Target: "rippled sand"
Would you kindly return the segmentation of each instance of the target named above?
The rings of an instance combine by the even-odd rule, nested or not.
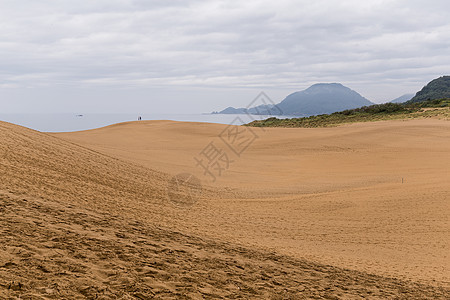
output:
[[[0,122],[0,208],[2,227],[0,238],[0,297],[73,297],[210,298],[331,297],[352,298],[362,297],[449,298],[450,266],[449,251],[450,151],[450,122],[435,120],[417,120],[370,123],[322,129],[238,129],[216,124],[149,121],[126,123],[84,132],[57,134],[45,134]],[[198,184],[177,191],[182,199],[198,200],[191,206],[175,203],[169,199],[167,188],[175,174],[190,173],[201,181],[202,193],[198,197]],[[198,165],[194,158],[206,160],[205,152],[212,156],[212,144],[220,151],[222,175],[216,174],[216,181]]]

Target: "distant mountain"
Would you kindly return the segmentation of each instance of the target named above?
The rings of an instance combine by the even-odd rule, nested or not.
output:
[[[271,111],[274,106],[275,105],[262,105],[255,107],[247,109],[248,108],[239,108],[229,107],[217,113],[220,114],[245,114],[264,115],[264,114],[271,115],[275,115],[273,114],[279,115],[279,113],[276,113]]]
[[[410,100],[409,103],[413,103],[420,102],[428,100],[432,100],[446,98],[450,98],[450,76],[443,76],[433,80],[429,83]]]
[[[374,104],[368,100],[349,88],[337,83],[320,83],[312,86],[305,90],[291,94],[284,99],[281,103],[276,106],[285,114],[290,115],[312,115],[327,114],[344,110],[356,108]]]
[[[288,96],[276,106],[276,110],[271,106],[260,106],[256,108],[247,109],[230,107],[220,112],[221,114],[234,113],[246,113],[262,115],[279,115],[308,116],[331,113],[349,109],[358,108],[364,106],[372,105],[374,104],[356,92],[338,83],[320,83],[312,86],[305,90],[293,93]]]
[[[414,94],[407,94],[403,95],[393,100],[389,101],[389,103],[402,103],[406,102],[410,100],[414,97]]]
[[[220,114],[246,114],[247,109],[243,108],[239,108],[229,107],[217,113]]]

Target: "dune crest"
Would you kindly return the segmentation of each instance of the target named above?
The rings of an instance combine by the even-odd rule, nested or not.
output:
[[[305,236],[295,236],[301,231],[292,231],[293,237],[279,235],[281,228],[287,232],[297,226],[303,231],[309,226],[308,237],[325,227],[314,228],[314,224],[306,219],[299,219],[293,223],[293,215],[284,214],[288,210],[302,217],[305,212],[315,217],[325,212],[336,211],[340,213],[355,206],[353,198],[334,201],[319,197],[325,196],[343,197],[333,185],[319,192],[314,184],[307,194],[294,193],[289,185],[278,190],[272,187],[255,194],[259,186],[252,186],[252,181],[245,182],[249,189],[240,184],[225,187],[220,184],[204,184],[202,198],[189,209],[181,209],[171,204],[167,197],[167,184],[173,174],[161,163],[153,169],[150,165],[163,158],[150,155],[150,159],[144,160],[116,144],[93,146],[92,141],[103,142],[100,137],[109,135],[101,130],[81,133],[51,135],[0,122],[0,208],[2,230],[0,234],[0,298],[69,298],[80,297],[105,299],[125,297],[148,298],[181,297],[194,299],[247,297],[251,298],[334,297],[350,298],[360,296],[377,298],[398,297],[415,298],[445,298],[449,296],[448,288],[390,278],[355,270],[333,266],[302,259],[300,254],[286,255],[290,250],[288,242],[299,240],[306,243]],[[146,128],[143,133],[159,132],[159,139],[149,140],[142,137],[137,143],[128,145],[133,152],[155,151],[169,140],[179,138],[176,133],[186,135],[200,136],[199,143],[221,126],[204,124],[178,124],[167,127],[173,136],[151,124],[127,124],[102,130],[120,129],[130,133],[122,136],[133,141],[136,127]],[[321,246],[332,243],[333,232],[323,232]],[[353,194],[369,188],[354,182],[350,188]],[[183,157],[172,158],[172,163],[184,168]],[[346,149],[325,148],[325,153],[334,152],[347,153]],[[328,229],[339,223],[338,219],[329,219]],[[307,243],[301,250],[307,254],[312,248]],[[166,151],[170,155],[182,148],[173,143],[175,150]],[[350,234],[344,226],[340,238]],[[335,249],[331,249],[328,259],[335,258]],[[86,138],[93,134],[93,140],[81,141],[81,137]],[[436,195],[446,196],[442,190],[437,190]],[[430,188],[435,188],[437,183],[429,182]],[[430,210],[427,218],[436,218]],[[444,129],[435,136],[446,135]],[[319,218],[315,218],[318,225],[324,221]],[[253,151],[261,151],[261,146],[256,146]],[[303,202],[299,211],[298,201]],[[364,240],[355,242],[364,245]]]
[[[214,183],[193,160],[211,142],[223,149],[227,149],[218,136],[226,129],[228,125],[163,121],[150,121],[130,123],[84,132],[61,134],[57,136],[118,158],[174,175],[183,172],[192,173],[206,183],[229,193],[216,200],[213,196],[201,201],[197,207],[185,213],[201,234],[208,234],[213,237],[224,237],[244,243],[272,248],[287,254],[342,267],[348,267],[377,274],[430,282],[436,281],[446,284],[450,282],[450,259],[446,254],[450,246],[448,220],[450,192],[450,158],[450,121],[430,119],[428,120],[390,121],[347,125],[333,128],[253,128],[258,137],[240,157],[229,155],[235,162]]]

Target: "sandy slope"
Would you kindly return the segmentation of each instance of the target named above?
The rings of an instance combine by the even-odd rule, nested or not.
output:
[[[167,122],[148,122],[124,124],[87,132],[55,135],[45,134],[0,122],[0,298],[45,299],[87,298],[91,299],[170,298],[312,298],[449,298],[450,292],[446,284],[448,276],[448,205],[448,123],[430,121],[344,127],[339,130],[295,131],[272,130],[261,133],[255,142],[216,183],[209,183],[193,164],[192,156],[196,154],[225,127],[220,125]],[[191,208],[179,207],[168,201],[166,188],[172,173],[195,172],[204,183],[204,191],[200,200]],[[407,147],[411,153],[391,167],[376,164],[366,157],[384,158],[394,164]],[[407,184],[399,185],[397,176],[408,171]],[[294,164],[299,164],[303,171],[295,171]],[[408,282],[407,277],[423,283]],[[397,276],[394,280],[380,275]]]
[[[218,136],[226,129],[225,125],[160,121],[121,124],[90,131],[55,135],[118,158],[172,174],[192,172],[206,184],[228,189],[233,196],[217,199],[205,198],[190,210],[184,211],[189,227],[200,234],[268,247],[295,256],[342,267],[425,282],[438,282],[448,286],[450,281],[450,218],[450,122],[435,120],[417,120],[356,124],[333,128],[295,129],[252,129],[258,137],[240,157],[235,156]],[[196,167],[194,159],[211,142],[222,149],[234,160],[227,171],[212,184],[210,176],[204,175],[200,167]]]

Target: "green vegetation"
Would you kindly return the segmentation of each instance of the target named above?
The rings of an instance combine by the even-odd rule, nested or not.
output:
[[[413,103],[431,100],[446,98],[450,98],[450,76],[443,76],[433,80],[429,83],[410,100],[409,103]]]
[[[438,118],[450,119],[450,98],[431,100],[414,103],[409,102],[401,104],[394,103],[390,103],[375,105],[333,113],[302,118],[284,119],[279,119],[275,117],[260,121],[255,121],[245,125],[255,127],[329,127],[347,123],[380,121],[383,120],[392,120],[435,117]]]

